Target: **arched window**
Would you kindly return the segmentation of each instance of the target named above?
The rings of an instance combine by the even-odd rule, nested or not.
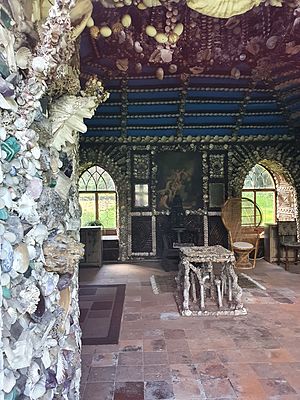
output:
[[[83,172],[79,180],[79,199],[82,210],[81,225],[84,226],[89,225],[95,221],[100,221],[104,229],[117,229],[117,194],[114,182],[110,175],[102,168],[98,166],[92,166],[92,167]]]
[[[254,203],[258,205],[262,213],[262,225],[269,223],[276,223],[276,191],[274,179],[268,170],[260,164],[256,164],[251,170],[245,179],[243,188],[242,193],[242,197],[247,197],[254,201]]]

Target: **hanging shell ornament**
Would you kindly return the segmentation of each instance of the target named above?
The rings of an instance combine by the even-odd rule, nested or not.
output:
[[[92,37],[92,38],[97,39],[99,35],[99,28],[96,26],[92,26],[90,29],[90,33]]]
[[[164,71],[162,67],[159,67],[156,71],[156,78],[160,80],[163,80],[164,78]]]
[[[121,21],[122,25],[126,28],[130,27],[132,22],[131,16],[129,14],[125,14],[122,18]]]
[[[155,27],[150,25],[149,24],[146,28],[146,34],[150,37],[155,37],[157,35],[157,31]]]
[[[101,35],[102,36],[106,38],[110,37],[112,33],[112,31],[110,27],[108,26],[104,26],[100,28],[99,32]]]
[[[231,72],[231,76],[236,79],[239,79],[241,75],[241,73],[239,69],[235,67],[233,68],[232,68]]]
[[[163,44],[168,42],[168,36],[163,33],[157,33],[155,37],[155,39],[158,43]]]

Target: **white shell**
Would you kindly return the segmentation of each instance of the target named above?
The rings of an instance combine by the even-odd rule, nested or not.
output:
[[[34,387],[31,392],[31,399],[36,400],[41,398],[46,392],[45,381],[44,383],[41,379],[41,382],[38,382]]]
[[[103,27],[101,27],[99,31],[102,36],[106,38],[111,36],[112,32],[113,31],[109,28],[111,27],[105,26]]]
[[[149,24],[146,28],[146,34],[151,37],[155,37],[157,35],[157,31],[155,27],[150,25]]]
[[[19,68],[24,69],[28,68],[29,63],[32,56],[32,54],[29,48],[25,47],[21,47],[17,50],[16,55],[16,63]]]
[[[10,370],[6,368],[4,370],[3,390],[6,393],[10,393],[16,383],[16,379],[14,375],[13,371]]]
[[[15,248],[13,265],[12,266],[14,270],[20,273],[23,273],[27,271],[29,264],[30,259],[29,258],[29,254],[26,243],[21,243]]]
[[[160,80],[163,80],[164,76],[164,72],[163,68],[159,67],[156,71],[156,78]]]
[[[93,18],[90,17],[87,22],[87,27],[89,28],[93,26],[94,26],[94,22]]]
[[[32,67],[36,72],[40,72],[40,73],[44,72],[47,67],[47,63],[45,59],[43,57],[37,56],[38,57],[34,57],[32,61]]]
[[[181,23],[178,23],[175,27],[173,31],[175,33],[179,36],[183,33],[184,27],[185,26]]]
[[[130,26],[132,22],[131,16],[129,14],[125,14],[122,18],[121,21],[122,25],[126,28],[130,27]]]
[[[168,41],[168,36],[163,33],[157,33],[155,37],[155,40],[159,43],[161,44],[169,42]]]

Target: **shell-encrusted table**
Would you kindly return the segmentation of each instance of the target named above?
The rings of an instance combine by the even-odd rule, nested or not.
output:
[[[217,244],[216,246],[204,246],[180,247],[180,261],[178,274],[176,278],[177,284],[177,293],[176,298],[180,311],[183,316],[234,315],[246,315],[248,311],[244,308],[242,300],[242,289],[238,284],[238,278],[234,270],[235,260],[234,253]]]

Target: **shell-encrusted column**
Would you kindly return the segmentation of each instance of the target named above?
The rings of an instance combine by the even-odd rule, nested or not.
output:
[[[75,50],[70,15],[73,0],[56,0],[43,26],[38,29],[39,40],[33,29],[28,8],[24,11],[21,6],[3,9],[0,18],[6,23],[5,28],[0,24],[0,211],[1,320],[2,325],[0,345],[3,356],[0,360],[0,399],[13,400],[18,398],[27,399],[79,399],[80,371],[80,336],[78,298],[78,262],[83,253],[83,246],[77,241],[80,224],[77,189],[78,133],[86,130],[83,118],[92,116],[95,109],[107,96],[102,87],[94,78],[89,81],[86,90],[76,95],[70,94],[55,99],[45,95],[52,81],[64,78],[64,71]]]

